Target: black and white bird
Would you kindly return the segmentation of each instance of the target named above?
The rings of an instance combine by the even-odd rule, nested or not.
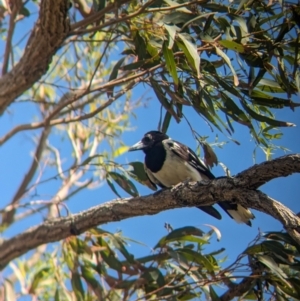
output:
[[[129,151],[143,150],[145,154],[145,159],[144,166],[147,176],[154,186],[157,185],[163,188],[167,188],[187,180],[198,181],[210,179],[214,179],[215,177],[206,166],[190,148],[183,144],[173,140],[163,133],[159,131],[148,131],[140,141],[132,146]],[[239,223],[244,223],[251,226],[251,219],[255,219],[253,213],[248,209],[238,204],[234,204],[227,202],[220,202],[219,205],[229,216]],[[198,208],[218,219],[222,218],[219,212],[213,206],[201,206],[196,208]]]

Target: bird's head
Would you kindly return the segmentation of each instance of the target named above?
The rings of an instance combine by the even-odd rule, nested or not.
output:
[[[129,151],[143,150],[145,152],[157,144],[166,139],[169,139],[169,136],[159,131],[150,131],[146,133],[142,139],[131,147],[130,146]]]

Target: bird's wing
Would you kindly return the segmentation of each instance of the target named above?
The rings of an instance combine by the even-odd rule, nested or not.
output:
[[[199,207],[195,207],[201,210],[215,218],[219,220],[223,219],[222,218],[222,217],[218,210],[216,209],[212,206],[197,206]]]
[[[199,159],[195,153],[190,149],[186,146],[176,141],[169,139],[164,141],[164,146],[168,148],[175,154],[183,160],[187,162],[200,173],[210,179],[213,179],[214,177],[212,174]],[[199,206],[197,208],[214,217],[217,219],[221,219],[222,217],[220,213],[212,206]],[[151,182],[154,183],[162,188],[165,188],[165,186],[157,180],[152,172],[145,166],[145,170]]]
[[[169,139],[164,141],[166,146],[175,154],[183,160],[187,162],[201,174],[202,178],[205,176],[209,179],[214,179],[215,177],[205,165],[191,149],[185,145],[177,141]],[[239,223],[244,223],[251,227],[251,219],[255,218],[254,214],[248,209],[238,204],[234,204],[226,201],[227,202],[222,202],[218,203],[221,208],[232,218]],[[214,207],[210,206],[199,206],[197,208],[205,212],[218,219],[221,219],[221,215]]]
[[[167,147],[175,154],[183,160],[187,162],[194,168],[203,176],[203,175],[207,177],[209,179],[214,179],[215,177],[205,165],[191,149],[185,145],[177,141],[171,140],[170,139],[164,141],[165,146]]]

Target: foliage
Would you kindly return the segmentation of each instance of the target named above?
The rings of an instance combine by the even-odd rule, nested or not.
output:
[[[128,150],[121,136],[131,129],[130,118],[135,117],[135,109],[148,103],[143,95],[135,96],[136,88],[145,87],[154,92],[161,107],[159,128],[166,132],[172,119],[179,123],[184,118],[189,122],[188,107],[192,107],[207,125],[231,136],[238,124],[247,127],[256,144],[264,150],[268,158],[282,134],[279,128],[293,126],[291,122],[278,120],[275,113],[288,109],[295,110],[300,105],[293,99],[300,91],[299,56],[299,5],[275,1],[248,0],[238,1],[184,1],[162,0],[135,1],[73,0],[68,11],[69,30],[60,43],[47,57],[28,46],[49,19],[55,23],[56,15],[43,15],[43,7],[64,1],[15,1],[3,0],[0,5],[0,43],[2,76],[0,87],[17,89],[22,86],[22,91],[4,95],[0,89],[0,107],[2,126],[0,141],[3,150],[18,135],[23,134],[33,144],[22,153],[32,152],[31,157],[24,157],[29,164],[20,176],[17,169],[15,179],[21,179],[15,190],[5,195],[1,209],[1,231],[4,238],[12,236],[16,227],[20,230],[24,221],[34,223],[60,216],[65,209],[69,215],[67,203],[83,189],[91,189],[107,183],[119,197],[118,186],[131,196],[138,196],[138,191],[130,177],[153,189],[144,173],[142,162],[119,163],[117,157]],[[228,268],[223,268],[222,250],[207,254],[203,248],[209,243],[212,233],[204,233],[199,229],[188,227],[172,231],[158,242],[151,255],[136,259],[128,250],[128,241],[119,233],[113,234],[94,228],[84,236],[67,238],[61,245],[39,247],[34,254],[27,254],[29,260],[22,259],[12,262],[6,274],[2,275],[0,296],[9,300],[29,295],[45,300],[82,300],[147,298],[187,300],[201,296],[217,300],[230,300],[234,291],[238,297],[263,299],[264,290],[278,300],[299,300],[299,248],[286,233],[268,233],[253,244]],[[32,51],[32,67],[23,71],[24,55]],[[235,278],[241,267],[244,271],[237,277],[247,284],[245,292],[238,291],[239,285]],[[212,156],[212,151],[201,136],[191,127],[194,134]],[[54,25],[47,33],[59,35]],[[46,61],[47,70],[38,67]],[[49,182],[53,185],[48,192]]]
[[[299,247],[286,232],[271,232],[261,235],[228,267],[222,267],[224,260],[224,248],[208,253],[204,251],[205,246],[211,242],[214,229],[206,233],[196,227],[185,227],[175,230],[169,229],[169,233],[160,239],[153,249],[152,254],[137,258],[128,251],[132,241],[124,237],[121,232],[113,234],[99,228],[93,229],[81,237],[70,237],[53,251],[43,256],[43,260],[29,269],[26,261],[20,261],[14,272],[18,275],[18,281],[26,294],[38,295],[41,300],[55,299],[64,300],[117,300],[156,299],[189,300],[202,297],[213,300],[227,300],[228,296],[238,296],[250,300],[255,299],[262,300],[267,296],[272,296],[277,300],[299,300],[300,292],[299,270],[300,266],[300,258]],[[8,278],[5,282],[5,295],[13,295]]]

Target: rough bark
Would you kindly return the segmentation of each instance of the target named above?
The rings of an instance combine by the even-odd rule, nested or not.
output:
[[[53,56],[57,50],[62,44],[70,30],[70,23],[68,18],[69,0],[55,0],[57,1],[41,0],[39,17],[31,33],[23,55],[19,62],[14,66],[12,70],[4,75],[0,80],[0,114],[2,114],[5,110],[15,99],[17,97],[23,93],[45,74],[51,61]]]
[[[148,215],[152,215],[164,210],[181,207],[191,206],[208,205],[223,201],[232,201],[263,212],[270,215],[279,220],[291,236],[300,244],[300,218],[289,209],[282,204],[274,200],[256,189],[262,182],[269,181],[274,178],[300,172],[300,154],[286,156],[258,165],[252,167],[233,178],[221,178],[210,181],[182,183],[170,189],[162,190],[156,193],[150,195],[125,199],[114,200],[71,216],[46,221],[42,224],[31,228],[16,236],[0,243],[0,268],[2,269],[12,260],[27,252],[43,244],[58,241],[72,235],[77,235],[82,233],[93,227],[109,222],[120,220],[136,216]],[[274,172],[270,174],[270,170],[274,170]],[[252,178],[253,174],[257,177]]]

